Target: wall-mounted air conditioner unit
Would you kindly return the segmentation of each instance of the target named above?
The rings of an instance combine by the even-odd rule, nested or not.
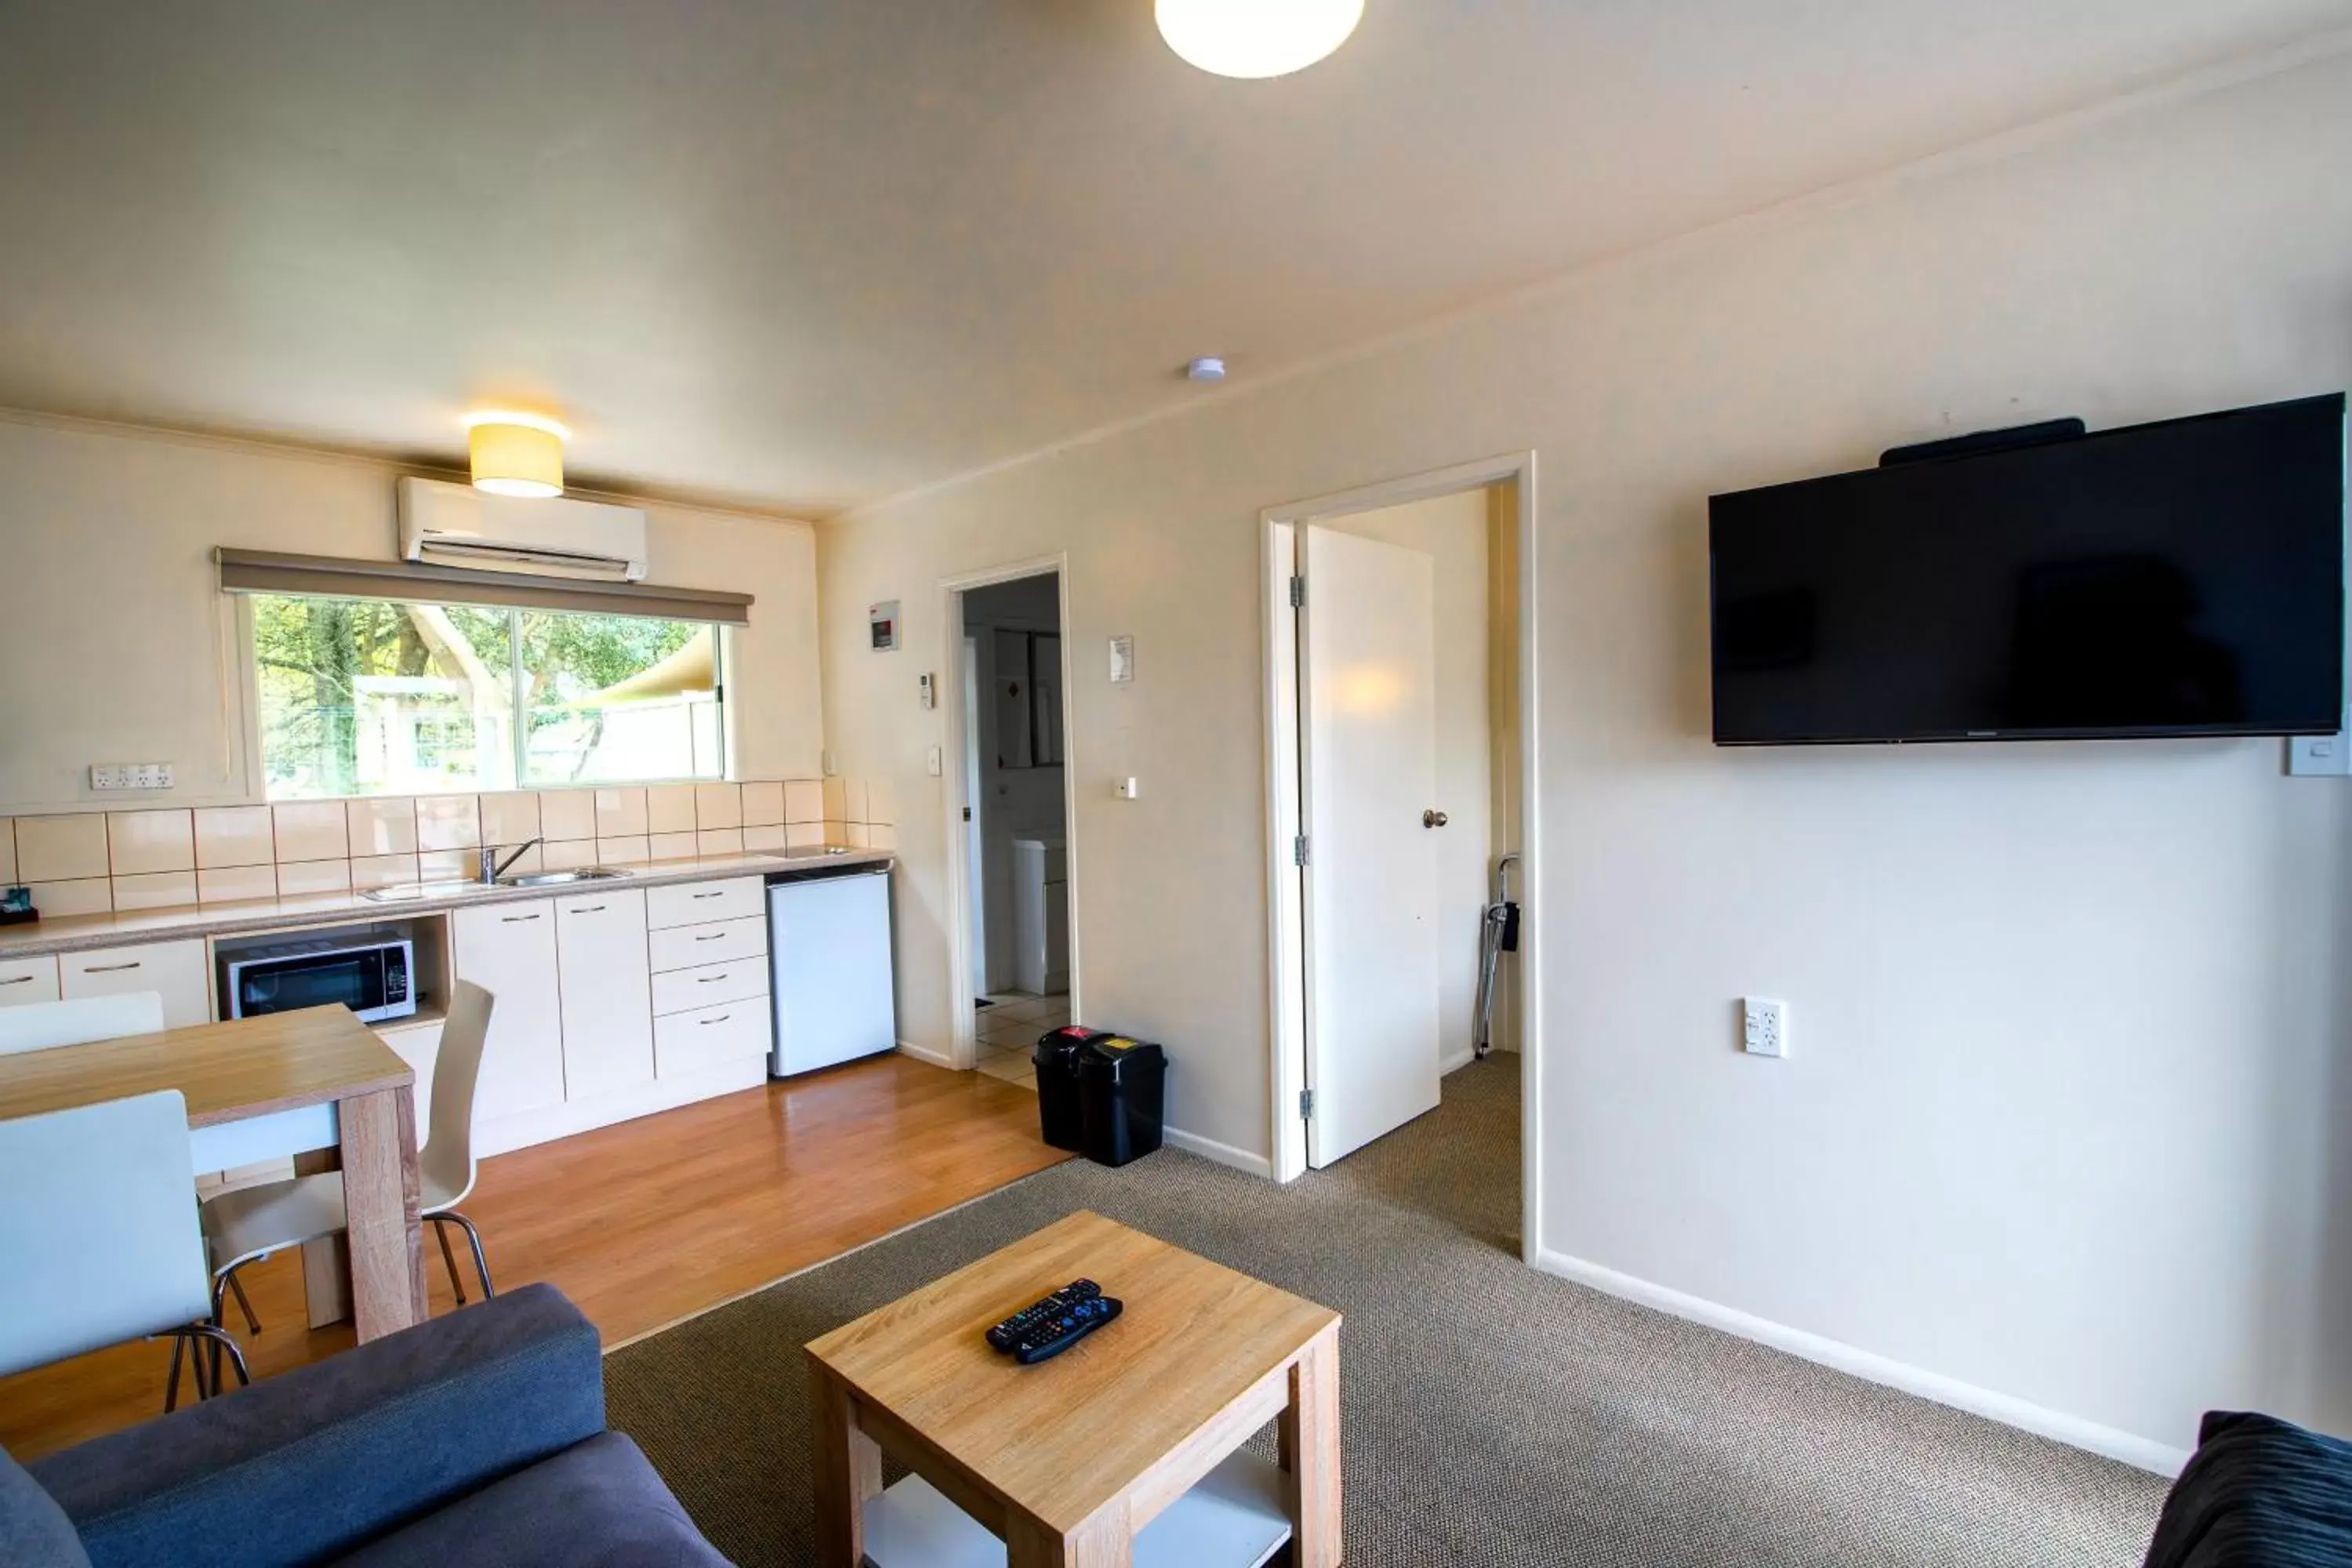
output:
[[[488,494],[463,484],[404,476],[398,482],[400,557],[413,563],[488,571],[607,581],[642,581],[648,569],[646,517],[639,509],[565,499],[518,499]]]

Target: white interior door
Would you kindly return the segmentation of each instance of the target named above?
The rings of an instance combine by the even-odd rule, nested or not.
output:
[[[1305,905],[1309,1162],[1323,1167],[1437,1106],[1440,1095],[1435,834],[1423,815],[1436,809],[1433,562],[1424,553],[1310,525],[1304,530],[1305,605],[1300,613],[1300,689],[1303,697],[1302,826],[1308,842]]]

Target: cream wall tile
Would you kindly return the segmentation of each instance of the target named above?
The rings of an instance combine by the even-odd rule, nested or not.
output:
[[[790,823],[820,823],[824,817],[825,791],[822,780],[788,781],[785,785],[785,822]]]
[[[653,834],[691,832],[695,830],[695,785],[650,785],[646,791],[647,813],[647,831]]]
[[[761,852],[784,849],[789,847],[786,826],[779,825],[748,826],[741,830],[744,849],[748,852]]]
[[[539,797],[541,819],[539,832],[551,842],[590,840],[595,837],[595,792],[583,789],[541,791]]]
[[[500,845],[520,844],[541,836],[541,797],[535,792],[486,794],[479,798],[481,837],[489,843]]]
[[[572,869],[597,865],[598,845],[593,838],[551,840],[540,847],[539,855],[542,868],[551,871]]]
[[[446,851],[477,847],[481,843],[478,796],[468,795],[416,797],[417,845],[421,851]]]
[[[268,866],[206,868],[196,873],[195,897],[202,902],[210,903],[275,899],[279,894],[281,868]],[[300,869],[307,871],[319,867],[332,867],[341,873],[348,886],[348,861],[320,861],[301,863]]]
[[[354,858],[351,863],[352,884],[355,891],[421,880],[418,856],[413,852]]]
[[[598,789],[594,793],[595,835],[599,839],[644,837],[648,831],[648,812],[646,789],[639,787]]]
[[[80,879],[104,879],[110,874],[105,816],[94,813],[16,818],[19,873],[27,882],[45,883]]]
[[[111,886],[107,878],[35,882],[30,885],[34,906],[43,916],[50,918],[107,912],[111,910]]]
[[[869,826],[861,822],[852,822],[845,825],[845,842],[852,847],[863,848],[871,847],[867,837]]]
[[[194,904],[197,900],[196,875],[193,869],[113,878],[110,899],[116,911],[158,909]]]
[[[781,825],[785,821],[782,784],[774,782],[754,782],[741,784],[742,825],[745,828]]]
[[[596,841],[598,863],[607,865],[626,865],[643,863],[650,858],[649,841],[644,834],[612,837],[600,837]]]
[[[696,826],[698,830],[739,828],[743,823],[743,813],[740,785],[730,783],[698,784],[695,788],[696,808]]]
[[[478,849],[440,849],[420,851],[418,857],[419,879],[423,880],[471,879],[478,874]]]
[[[829,820],[841,820],[845,816],[845,796],[843,778],[836,776],[823,780],[824,818]]]
[[[866,781],[862,778],[850,778],[841,781],[844,799],[844,808],[840,815],[845,821],[862,824],[868,821],[868,790]]]
[[[330,860],[281,865],[276,868],[278,895],[289,897],[334,893],[350,890],[352,884],[352,864],[346,860]]]
[[[14,823],[12,819],[0,818],[0,887],[15,885],[16,871]]]
[[[697,840],[693,832],[680,833],[658,833],[648,836],[649,858],[656,861],[695,858],[697,854]]]
[[[273,806],[277,861],[292,862],[346,858],[350,854],[346,802],[284,802]]]
[[[500,865],[500,875],[530,875],[539,873],[545,868],[540,846],[534,845],[517,856],[515,845],[497,846],[494,851]],[[511,864],[506,864],[509,856],[516,856]]]
[[[866,821],[871,825],[888,825],[896,822],[896,802],[895,781],[887,778],[874,778],[866,781],[867,796]]]
[[[897,843],[894,827],[888,825],[877,824],[868,826],[868,847],[878,849],[896,850]]]
[[[412,797],[380,797],[346,802],[347,826],[351,851],[354,857],[378,857],[410,854],[418,847],[416,806]]]
[[[825,826],[822,823],[789,824],[786,829],[788,847],[823,847],[827,842]]]
[[[744,848],[743,831],[739,828],[700,830],[696,836],[696,852],[702,857],[740,854]]]
[[[195,866],[192,812],[184,809],[109,813],[107,818],[110,868],[117,877],[193,870]],[[124,908],[118,898],[117,908]]]
[[[194,812],[194,863],[198,868],[270,864],[275,858],[275,826],[270,806],[197,807]]]

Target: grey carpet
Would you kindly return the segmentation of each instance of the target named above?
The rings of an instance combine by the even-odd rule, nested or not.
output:
[[[1170,1149],[1118,1172],[1074,1162],[611,1355],[606,1363],[612,1424],[635,1437],[714,1543],[746,1568],[811,1561],[802,1343],[1077,1208],[1088,1207],[1340,1310],[1348,1563],[1364,1568],[1448,1563],[1753,1568],[1769,1564],[2129,1565],[2139,1562],[2165,1490],[2156,1478],[1529,1271],[1517,1259],[1517,1091],[1515,1058],[1499,1058],[1448,1078],[1444,1108],[1342,1163],[1283,1189]]]

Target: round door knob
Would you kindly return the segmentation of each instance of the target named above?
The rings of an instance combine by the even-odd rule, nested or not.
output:
[[[1446,826],[1449,819],[1444,812],[1432,809],[1423,811],[1422,819],[1425,828],[1435,828]]]

